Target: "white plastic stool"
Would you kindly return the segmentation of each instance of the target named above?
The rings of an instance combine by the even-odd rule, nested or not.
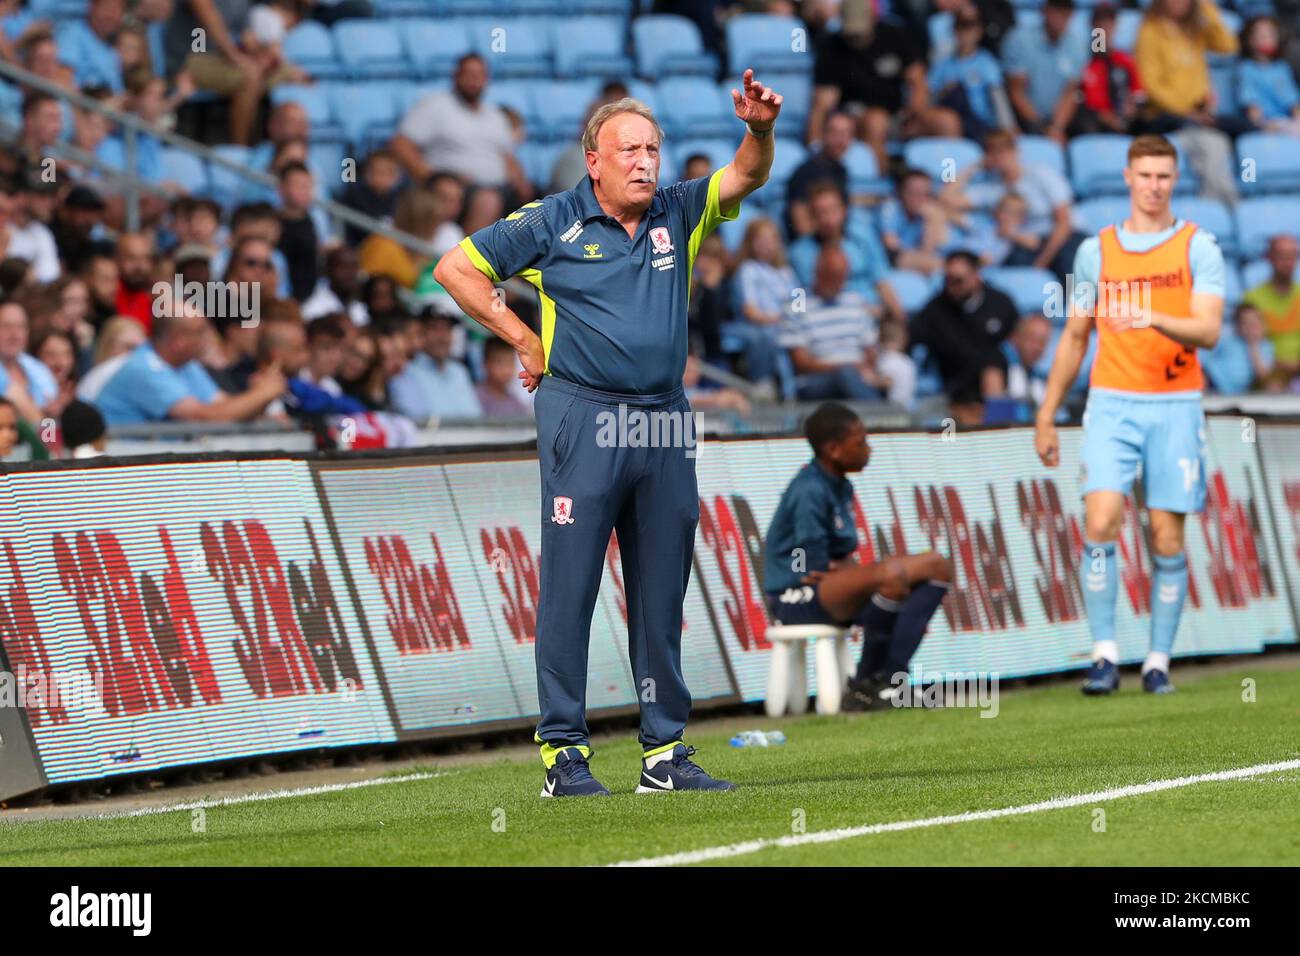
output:
[[[847,629],[829,625],[773,625],[766,630],[766,639],[772,644],[767,695],[765,709],[768,716],[777,717],[787,713],[804,713],[807,708],[806,665],[806,648],[808,640],[815,641],[815,666],[817,686],[816,711],[822,714],[833,714],[839,712],[847,678],[853,667],[847,639]]]

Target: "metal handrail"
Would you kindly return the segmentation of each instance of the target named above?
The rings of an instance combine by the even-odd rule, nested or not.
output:
[[[0,77],[5,77],[22,86],[32,87],[85,110],[98,113],[122,127],[124,132],[125,162],[128,170],[135,170],[138,135],[146,134],[261,185],[274,187],[278,184],[275,177],[227,158],[213,149],[174,132],[154,125],[134,114],[124,112],[74,90],[69,90],[14,64],[0,60]],[[331,199],[313,197],[312,206],[320,208],[336,219],[390,239],[421,255],[434,258],[436,253],[431,243],[343,205]],[[139,191],[146,187],[156,189],[131,172],[118,171],[116,177],[127,186],[127,231],[136,231],[139,227]]]
[[[109,179],[125,184],[135,179],[135,185],[143,191],[168,199],[176,198],[174,192],[153,184],[140,180],[132,174],[126,173],[107,164],[94,155],[71,144],[60,142],[48,148],[49,155],[56,159],[64,159],[88,167]],[[22,132],[11,123],[0,120],[0,141],[15,141]]]

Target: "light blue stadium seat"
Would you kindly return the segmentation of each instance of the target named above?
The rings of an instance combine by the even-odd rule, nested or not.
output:
[[[381,82],[326,84],[332,110],[343,128],[345,139],[357,153],[365,153],[375,145],[391,138],[400,119],[394,84]]]
[[[1178,197],[1172,202],[1175,215],[1195,223],[1199,227],[1214,235],[1225,256],[1234,259],[1237,254],[1236,226],[1231,211],[1222,201],[1208,198],[1194,197]]]
[[[1242,25],[1242,17],[1231,10],[1225,9],[1223,5],[1219,4],[1219,13],[1225,28],[1235,36],[1239,36]],[[1238,53],[1223,54],[1207,51],[1207,59],[1211,67],[1220,64],[1228,64],[1235,63],[1238,58]]]
[[[851,195],[887,196],[893,192],[894,188],[891,180],[880,173],[875,153],[863,143],[855,140],[850,146],[844,157],[844,162],[849,178],[849,191]]]
[[[571,4],[566,2],[566,8],[581,14],[617,14],[625,20],[630,19],[633,4],[631,0],[572,0]]]
[[[705,52],[698,28],[687,18],[669,14],[659,15],[640,16],[632,22],[632,35],[638,75],[649,80],[675,75],[713,76],[717,69],[716,58]]]
[[[678,170],[684,171],[688,157],[697,153],[707,155],[710,159],[711,168],[715,170],[729,163],[735,154],[736,144],[728,139],[695,139],[683,141],[674,145],[670,143],[672,154]]]
[[[657,89],[660,106],[659,118],[669,136],[682,139],[721,137],[738,134],[737,127],[741,125],[735,117],[729,94],[724,94],[718,87],[685,77],[676,77],[663,80]]]
[[[632,79],[625,82],[631,97],[647,105],[658,118],[661,113],[660,103],[657,86],[653,83],[639,79]]]
[[[406,57],[417,76],[423,79],[442,79],[450,76],[458,59],[473,50],[463,21],[414,19],[410,20],[392,21],[399,34]]]
[[[927,29],[930,41],[930,62],[934,63],[949,57],[954,53],[956,46],[956,40],[954,26],[954,15],[950,12],[936,12],[929,16],[927,22]]]
[[[1132,137],[1115,134],[1093,134],[1076,137],[1068,142],[1068,150],[1071,181],[1076,197],[1089,198],[1100,196],[1127,194],[1122,172],[1127,162],[1127,151]]]
[[[484,94],[485,100],[499,106],[508,107],[521,115],[528,129],[530,138],[545,138],[533,135],[539,131],[535,129],[539,124],[544,126],[539,110],[541,105],[538,97],[534,96],[535,87],[533,81],[522,79],[505,79],[490,82]]]
[[[895,292],[904,310],[910,314],[922,308],[935,295],[935,287],[930,278],[921,273],[912,270],[894,269],[887,274],[886,279]]]
[[[1019,157],[1023,163],[1049,167],[1068,180],[1068,171],[1065,152],[1060,144],[1048,137],[1035,135],[1022,135],[1017,141]]]
[[[544,193],[548,190],[557,156],[568,144],[558,142],[552,143],[530,140],[516,154],[528,179]]]
[[[765,71],[760,74],[755,70],[760,82],[771,87],[783,96],[783,102],[778,127],[778,134],[803,139],[811,107],[813,86],[811,76],[806,73],[770,73]],[[723,81],[720,85],[725,94],[725,99],[728,104],[728,115],[734,117],[734,104],[731,100],[730,91],[735,88],[739,93],[743,88],[742,75],[735,75]],[[739,121],[733,119],[739,136]]]
[[[1170,138],[1175,146],[1177,154],[1178,181],[1175,186],[1174,193],[1175,197],[1187,197],[1196,195],[1200,191],[1201,185],[1199,176],[1191,166],[1186,153],[1175,136]]]
[[[927,173],[935,180],[944,181],[944,174],[949,168],[955,174],[980,161],[983,154],[981,148],[972,141],[958,138],[922,137],[906,142],[903,153],[907,165]]]
[[[28,6],[34,17],[47,20],[56,23],[67,20],[76,19],[85,19],[88,14],[89,0],[33,0]]]
[[[916,398],[920,399],[940,395],[943,391],[943,382],[938,370],[937,361],[931,356],[927,347],[923,345],[912,345],[909,350],[917,369]]]
[[[1265,193],[1283,193],[1300,191],[1300,143],[1292,136],[1263,133],[1248,133],[1238,138],[1236,145],[1239,171],[1243,173],[1253,171],[1253,181],[1247,180],[1241,183],[1241,191],[1248,195],[1257,195]]]
[[[1129,216],[1130,202],[1127,197],[1112,196],[1089,199],[1075,205],[1075,222],[1080,230],[1090,235],[1094,235],[1106,226],[1120,224]]]
[[[518,16],[541,17],[555,18],[563,16],[571,12],[569,7],[565,0],[509,0],[508,6],[511,13]]]
[[[1053,285],[1059,288],[1060,283],[1055,274],[1047,270],[1030,267],[993,267],[982,270],[985,283],[1004,292],[1012,299],[1021,314],[1030,313],[1041,314],[1052,292]],[[1061,294],[1058,290],[1055,294],[1059,299]]]
[[[1240,271],[1243,290],[1247,292],[1265,282],[1269,281],[1272,275],[1272,268],[1267,260],[1262,258],[1250,261],[1243,264]],[[1293,272],[1293,281],[1300,282],[1300,262]]]
[[[1235,209],[1238,245],[1243,258],[1255,258],[1264,254],[1269,238],[1274,235],[1287,234],[1300,238],[1300,198],[1272,196],[1242,199]]]
[[[317,195],[324,197],[329,197],[344,184],[342,176],[344,170],[343,163],[346,153],[342,144],[313,142],[308,148],[308,165],[321,177],[317,183]],[[360,178],[362,157],[351,157],[357,161],[355,171],[357,178]]]
[[[332,33],[321,24],[310,20],[301,23],[288,32],[283,42],[283,53],[286,60],[301,67],[315,79],[324,80],[339,78],[344,75],[344,68],[336,53]]]
[[[433,0],[371,0],[375,16],[387,19],[423,17],[433,17],[439,13],[441,4]]]
[[[775,187],[784,197],[790,176],[807,159],[808,151],[800,142],[784,139],[778,142],[769,176],[769,181],[763,188]]]
[[[467,31],[472,47],[485,58],[494,79],[517,78],[543,78],[552,76],[552,50],[550,26],[544,19],[525,17],[504,18],[496,17],[483,17],[467,21]]]
[[[243,191],[253,185],[250,180],[214,163],[209,165],[210,185],[210,196],[228,210],[236,203]],[[215,154],[233,162],[248,166],[250,150],[246,147],[230,144],[221,144],[213,148]]]
[[[173,147],[163,146],[162,154],[163,178],[180,184],[190,195],[207,195],[210,189],[211,182],[207,165],[203,160],[191,153]]]
[[[762,82],[771,84],[783,97],[782,111],[780,121],[786,131],[802,139],[811,110],[813,94],[813,83],[811,74],[802,74],[769,74],[759,78]],[[734,84],[737,89],[741,89],[740,84]]]
[[[784,206],[788,182],[791,175],[806,158],[807,152],[802,143],[789,139],[780,139],[776,145],[773,166],[767,183],[748,197],[746,203],[761,207],[771,218],[777,218]]]
[[[354,18],[338,21],[332,28],[337,54],[348,77],[355,80],[408,78],[410,70],[400,35],[391,21]]]
[[[736,220],[722,223],[717,231],[730,253],[736,254],[743,239],[745,231],[753,220],[768,218],[763,211],[751,202],[746,201],[742,204]]]
[[[626,27],[622,21],[613,17],[566,17],[555,20],[551,25],[555,73],[556,78],[580,77],[621,78],[630,75],[633,69],[631,59],[626,52]]]
[[[1212,85],[1217,95],[1218,103],[1216,111],[1220,115],[1234,115],[1238,114],[1236,71],[1234,66],[1230,64],[1225,65],[1221,64],[1211,67],[1210,72]]]
[[[16,125],[21,124],[21,109],[22,93],[19,87],[7,82],[0,81],[0,120]]]
[[[812,45],[806,25],[799,18],[760,14],[741,14],[728,19],[725,30],[729,73],[739,75],[751,67],[760,81],[766,83],[765,75],[772,73],[811,72],[813,64]]]
[[[1228,309],[1235,307],[1241,300],[1244,292],[1241,276],[1234,260],[1225,260],[1225,303]],[[1226,314],[1225,319],[1231,320],[1230,314]]]
[[[878,221],[876,213],[867,207],[859,205],[852,205],[847,209],[846,220],[846,233],[851,235],[874,234],[878,237]]]
[[[502,11],[503,4],[498,0],[455,0],[441,0],[445,5],[446,15],[454,17],[473,17],[493,15]]]
[[[70,142],[75,131],[76,117],[75,111],[70,103],[60,99],[59,104],[62,116],[62,120],[58,138],[58,142],[65,143]]]
[[[679,168],[669,143],[665,148],[661,150],[660,157],[659,185],[663,186],[677,182],[679,178]]]
[[[1117,15],[1115,31],[1110,40],[1110,44],[1113,49],[1131,53],[1135,48],[1137,36],[1143,15],[1141,10],[1120,10]]]
[[[313,141],[340,142],[344,134],[341,126],[337,121],[324,84],[300,85],[288,84],[274,87],[270,92],[270,101],[274,105],[289,101],[299,103],[307,113],[311,127],[311,137]]]
[[[531,84],[537,117],[536,131],[540,138],[573,140],[580,136],[589,105],[599,93],[600,83],[594,80],[537,81]]]
[[[1091,11],[1083,8],[1083,4],[1078,4],[1067,25],[1067,30],[1080,37],[1082,43],[1090,39]],[[1016,27],[1025,26],[1038,26],[1042,20],[1042,14],[1040,9],[1017,9],[1015,23]]]
[[[1277,10],[1272,0],[1237,0],[1232,5],[1245,19],[1260,15],[1277,15]]]
[[[404,116],[424,97],[435,92],[444,92],[450,89],[451,85],[449,80],[413,84],[409,83],[398,85],[396,100],[399,116]]]

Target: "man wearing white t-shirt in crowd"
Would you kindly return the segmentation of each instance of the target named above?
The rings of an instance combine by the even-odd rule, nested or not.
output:
[[[32,263],[31,277],[40,284],[56,281],[62,273],[57,245],[51,230],[38,213],[44,207],[52,210],[52,204],[44,198],[51,190],[58,191],[55,183],[42,183],[36,173],[31,173],[17,182],[13,196],[15,202],[10,223],[10,246],[4,255],[16,255]]]
[[[515,142],[511,125],[505,113],[483,97],[489,81],[487,63],[478,54],[467,54],[458,61],[451,90],[431,93],[417,101],[403,119],[390,147],[415,182],[424,182],[435,171],[454,172],[470,184],[510,189],[515,193],[512,207],[533,198],[533,190],[513,153]]]
[[[0,185],[0,259],[9,258],[23,259],[31,264],[30,277],[40,283],[48,283],[57,279],[61,273],[57,250],[53,237],[48,228],[41,223],[28,217],[22,195],[7,185]]]
[[[301,304],[301,314],[307,322],[335,313],[345,313],[354,325],[361,327],[369,324],[369,312],[361,298],[362,284],[360,274],[358,253],[355,248],[345,245],[334,246],[326,255],[324,273],[313,293]]]

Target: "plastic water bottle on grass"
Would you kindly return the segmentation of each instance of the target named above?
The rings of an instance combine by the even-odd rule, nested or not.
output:
[[[736,748],[763,747],[778,745],[786,743],[786,737],[781,731],[777,730],[766,732],[759,730],[747,730],[739,733],[731,738],[730,742],[731,746]]]

